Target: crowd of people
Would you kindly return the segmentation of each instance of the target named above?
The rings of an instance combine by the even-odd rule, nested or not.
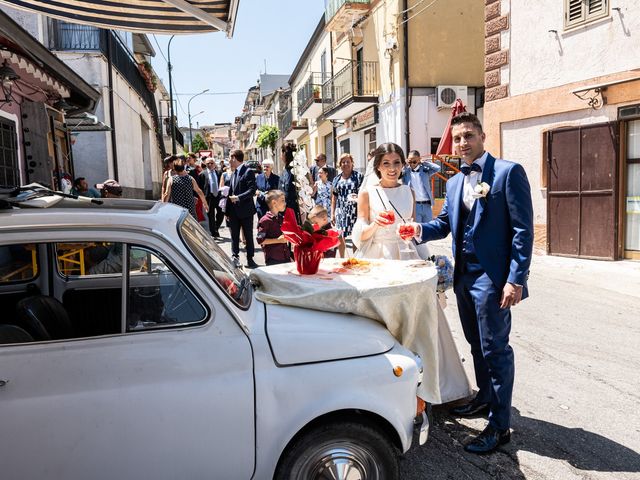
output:
[[[337,252],[331,251],[324,256],[347,256],[347,239],[353,238],[353,252],[371,243],[369,231],[362,238],[361,225],[369,214],[364,198],[368,198],[368,187],[380,184],[379,165],[374,166],[376,156],[391,144],[386,144],[368,153],[366,173],[355,170],[354,157],[349,153],[340,154],[336,168],[327,164],[327,156],[322,152],[316,156],[307,179],[312,187],[315,206],[311,212],[301,213],[301,203],[292,166],[297,149],[295,145],[288,143],[281,148],[281,157],[284,167],[280,175],[274,172],[274,162],[269,159],[247,165],[242,150],[233,150],[227,162],[206,155],[200,156],[193,153],[169,156],[164,159],[160,200],[178,205],[188,210],[216,239],[221,239],[220,231],[226,225],[229,229],[234,260],[239,264],[240,243],[244,244],[246,255],[246,266],[256,268],[254,239],[262,247],[266,264],[293,260],[292,253],[279,228],[286,208],[292,208],[299,222],[307,218],[321,228],[334,228],[341,235]],[[419,151],[412,150],[405,161],[400,147],[394,146],[402,155],[401,172],[397,180],[406,186],[415,206],[415,212],[409,212],[404,216],[420,222],[429,221],[432,217],[433,194],[431,187],[431,177],[439,171],[439,166],[421,158]],[[121,198],[124,192],[117,181],[110,179],[91,188],[83,176],[73,181],[72,194],[94,198]],[[254,215],[258,231],[254,233]]]
[[[360,211],[366,214],[358,200],[360,192],[366,192],[367,185],[377,185],[379,181],[377,170],[373,166],[377,150],[368,153],[366,174],[356,170],[353,156],[349,153],[340,154],[336,168],[327,164],[327,156],[321,152],[316,156],[307,179],[312,188],[315,207],[311,212],[301,212],[301,202],[293,167],[297,146],[287,143],[281,147],[281,159],[284,167],[280,175],[273,171],[274,162],[268,158],[260,164],[256,162],[246,165],[243,152],[239,149],[231,152],[228,163],[208,156],[199,157],[194,154],[167,157],[164,161],[164,172],[162,182],[162,201],[174,203],[186,209],[218,239],[225,222],[229,229],[234,260],[239,264],[240,242],[245,245],[247,267],[256,267],[254,238],[262,248],[267,265],[292,260],[291,248],[284,239],[278,225],[282,223],[283,213],[286,208],[292,208],[299,222],[305,219],[313,220],[321,228],[334,228],[339,232],[340,242],[337,249],[341,258],[347,256],[347,239],[351,237]],[[419,221],[430,221],[433,201],[431,178],[439,169],[438,165],[422,159],[418,151],[412,150],[405,162],[403,154],[400,177],[416,202],[416,214],[407,215]],[[354,238],[353,253],[357,250],[359,241]],[[257,231],[254,235],[254,215],[257,222]],[[337,254],[332,250],[328,256]]]

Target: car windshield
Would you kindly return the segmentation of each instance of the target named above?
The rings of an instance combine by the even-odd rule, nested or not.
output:
[[[249,279],[241,269],[235,267],[231,260],[215,242],[208,232],[203,229],[190,215],[186,215],[179,229],[182,238],[189,250],[204,267],[208,273],[224,291],[228,295],[241,307],[247,308],[251,301],[251,288]]]

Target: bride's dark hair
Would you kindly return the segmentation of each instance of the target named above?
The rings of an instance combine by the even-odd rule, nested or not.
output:
[[[379,171],[379,167],[381,163],[384,156],[388,154],[395,153],[399,155],[403,165],[403,167],[406,163],[405,155],[402,148],[398,145],[394,143],[385,143],[380,145],[374,150],[373,155],[373,169],[377,177],[381,179],[381,175]],[[402,178],[402,171],[399,177]]]
[[[292,143],[286,143],[282,145],[281,150],[284,155],[285,165],[289,165],[294,159],[294,154],[297,150],[297,147]]]

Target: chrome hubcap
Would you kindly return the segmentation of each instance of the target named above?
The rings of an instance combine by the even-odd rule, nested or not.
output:
[[[366,448],[348,441],[342,441],[324,445],[313,452],[305,461],[298,477],[299,480],[379,480],[380,473],[373,454]]]

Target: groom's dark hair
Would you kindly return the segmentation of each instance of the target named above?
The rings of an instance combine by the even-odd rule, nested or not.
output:
[[[470,123],[479,130],[480,134],[483,132],[483,128],[481,122],[475,114],[468,112],[463,112],[451,118],[451,127],[459,124],[466,123]]]
[[[373,161],[373,169],[377,177],[381,178],[379,167],[382,162],[383,157],[387,154],[394,153],[398,154],[400,157],[403,165],[405,165],[406,161],[404,153],[401,147],[394,143],[385,143],[378,146],[373,153],[374,154]],[[402,178],[402,172],[399,177]]]

